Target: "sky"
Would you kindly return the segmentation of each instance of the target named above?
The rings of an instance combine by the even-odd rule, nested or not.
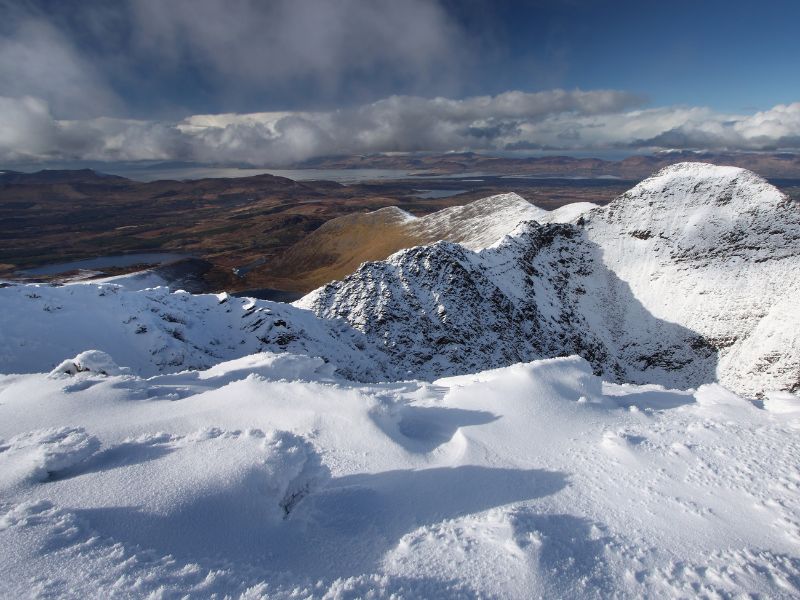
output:
[[[727,151],[799,151],[800,143],[800,3],[795,1],[537,0],[514,2],[499,0],[151,0],[0,0],[0,164],[69,161],[165,161],[282,166],[324,156],[386,152],[441,152],[460,151],[610,155],[676,149]]]

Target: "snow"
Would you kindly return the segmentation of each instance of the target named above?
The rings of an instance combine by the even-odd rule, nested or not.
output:
[[[800,398],[792,386],[797,376],[797,212],[770,184],[742,170],[682,164],[666,169],[606,207],[563,211],[563,223],[516,224],[512,235],[477,252],[449,242],[406,250],[294,305],[220,295],[194,295],[161,287],[140,290],[113,283],[70,285],[7,285],[0,295],[0,597],[270,598],[548,598],[799,597],[800,589]]]
[[[362,334],[341,322],[320,320],[308,311],[281,303],[211,294],[195,295],[180,291],[172,293],[165,287],[130,291],[116,284],[85,284],[77,285],[12,285],[0,289],[0,372],[13,373],[49,372],[55,368],[70,369],[63,361],[88,349],[105,352],[122,366],[142,375],[208,368],[221,361],[243,357],[262,350],[290,351],[330,359],[336,357],[343,375],[360,379],[398,378],[396,374]]]
[[[544,217],[518,224],[507,236],[477,252],[448,241],[401,251],[380,262],[366,263],[354,274],[316,290],[294,304],[325,318],[342,318],[373,341],[400,367],[420,378],[471,372],[521,361],[577,353],[588,359],[597,372],[614,382],[655,383],[671,387],[693,387],[717,381],[742,394],[758,397],[772,390],[800,390],[800,312],[796,307],[800,281],[794,274],[800,270],[800,211],[798,205],[760,177],[743,169],[682,162],[666,168],[605,206],[565,210],[566,223],[547,223]]]
[[[800,295],[800,278],[794,276],[800,268],[800,211],[797,204],[760,177],[744,169],[695,163],[680,163],[661,170],[607,206],[586,214],[586,237],[602,251],[602,261],[628,287],[633,297],[654,317],[680,325],[695,332],[718,348],[717,380],[743,393],[757,394],[770,389],[800,389],[800,316],[795,299]]]
[[[87,434],[82,428],[56,427],[27,432],[14,436],[3,447],[3,452],[0,456],[3,467],[2,481],[5,485],[27,479],[42,481],[55,474],[79,463],[96,451],[100,444],[96,437]]]
[[[535,206],[527,201],[516,193],[505,193],[477,200],[466,205],[450,207],[417,219],[410,227],[410,231],[425,239],[441,240],[446,239],[456,242],[471,250],[479,250],[491,245],[505,236],[522,222],[529,220],[539,220],[548,215],[548,211]]]
[[[134,291],[160,287],[169,286],[169,282],[151,269],[146,269],[141,271],[120,275],[105,277],[92,280],[88,283],[96,284],[101,283],[109,283],[121,286],[125,289]],[[87,283],[86,281],[74,282],[77,283]]]
[[[538,221],[542,223],[570,223],[575,221],[582,216],[600,205],[589,202],[576,202],[562,206],[551,211],[547,214],[542,216]]]
[[[800,414],[767,410],[712,383],[693,392],[650,386],[604,384],[579,357],[544,360],[429,382],[358,384],[319,371],[317,362],[304,356],[264,353],[213,366],[213,370],[143,377],[86,373],[55,378],[39,374],[0,376],[0,474],[0,595],[202,597],[478,597],[648,597],[761,595],[785,599],[800,593],[800,502],[798,470]]]
[[[50,372],[50,376],[54,377],[66,375],[73,376],[82,372],[90,372],[102,375],[113,375],[122,374],[129,370],[128,368],[120,368],[107,353],[97,350],[89,350],[79,354],[74,358],[63,361]]]

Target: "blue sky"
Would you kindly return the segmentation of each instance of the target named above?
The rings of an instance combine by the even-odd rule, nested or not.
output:
[[[565,87],[626,89],[646,94],[654,105],[678,104],[703,105],[726,111],[765,110],[779,103],[789,103],[800,99],[800,2],[782,1],[702,0],[656,1],[648,0],[607,2],[577,0],[573,2],[537,2],[491,3],[494,21],[504,34],[493,36],[503,41],[505,58],[501,86],[532,90],[538,87]],[[479,17],[469,28],[485,29]]]
[[[779,0],[759,2],[583,0],[512,2],[481,0],[169,0],[0,0],[0,127],[0,158],[5,162],[40,160],[175,160],[287,164],[321,155],[391,151],[497,151],[588,153],[646,152],[675,148],[723,150],[795,150],[800,144],[800,35],[800,3]]]

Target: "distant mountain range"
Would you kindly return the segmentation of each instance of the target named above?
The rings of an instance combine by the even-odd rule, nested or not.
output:
[[[426,155],[418,154],[381,154],[319,158],[300,163],[299,167],[324,169],[344,169],[367,168],[415,170],[440,174],[452,174],[470,172],[483,172],[501,174],[552,176],[577,176],[592,177],[611,176],[626,179],[641,179],[666,166],[686,161],[700,161],[711,164],[736,166],[754,171],[765,177],[776,178],[800,178],[800,155],[789,153],[723,153],[676,151],[647,155],[636,155],[617,161],[594,158],[580,158],[564,156],[526,157],[498,157],[470,152]]]

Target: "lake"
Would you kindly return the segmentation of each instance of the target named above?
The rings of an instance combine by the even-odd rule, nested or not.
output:
[[[288,178],[296,181],[325,180],[346,184],[366,181],[388,179],[401,179],[417,175],[422,172],[393,169],[267,169],[245,168],[203,167],[151,168],[118,167],[110,165],[102,170],[110,174],[122,176],[138,181],[146,182],[165,179],[178,180],[209,178],[233,178],[246,177],[267,174]]]
[[[188,258],[189,255],[173,253],[141,253],[135,254],[95,257],[95,258],[53,264],[21,270],[20,274],[38,276],[50,276],[81,269],[90,270],[117,267],[128,267],[139,264],[156,265],[165,264]]]
[[[417,189],[415,195],[417,197],[423,199],[433,199],[450,197],[469,191],[465,189]]]

